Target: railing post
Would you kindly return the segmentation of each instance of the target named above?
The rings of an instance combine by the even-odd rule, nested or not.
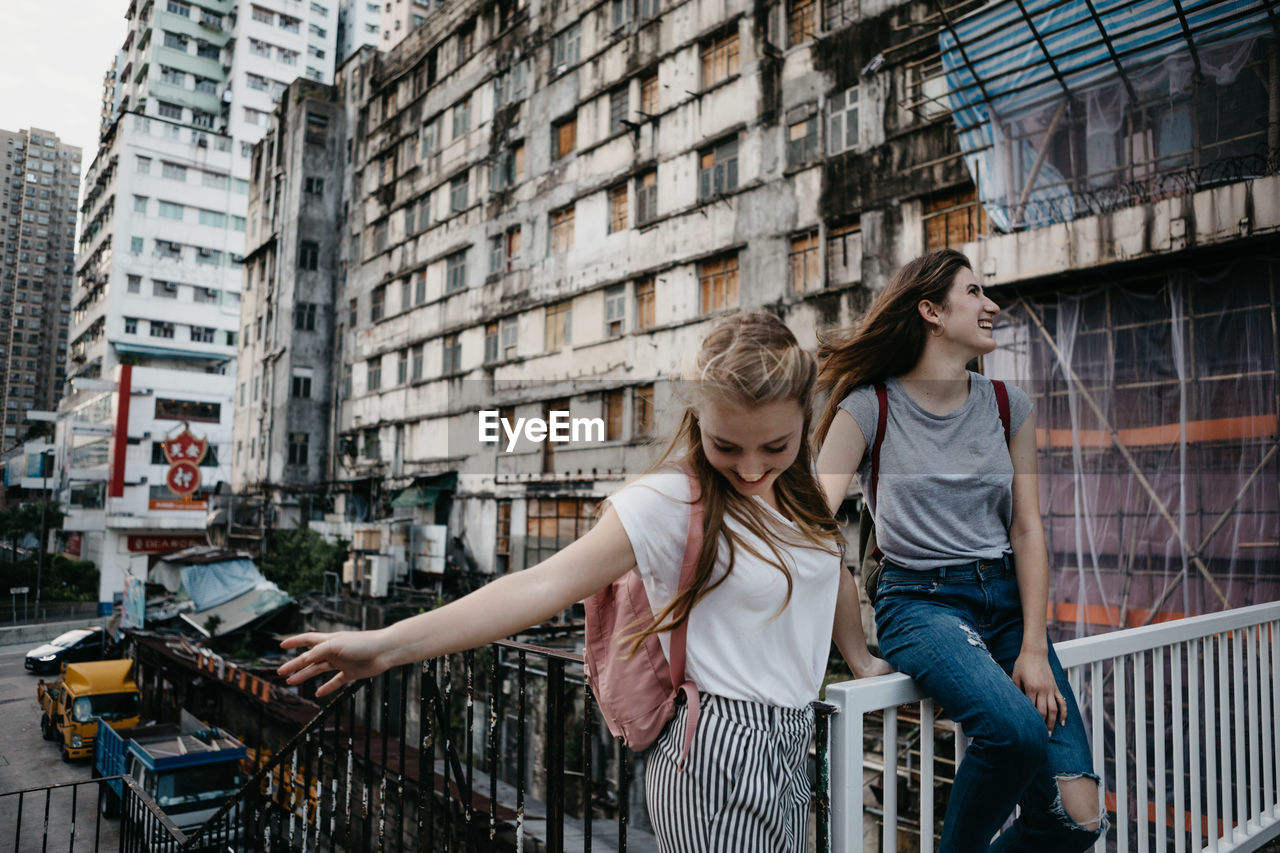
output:
[[[850,701],[851,683],[828,685],[825,699],[835,707],[830,729],[831,797],[832,805],[831,844],[833,849],[839,851],[861,850],[863,842],[864,789],[862,775],[863,739],[863,712]]]
[[[831,853],[830,830],[831,815],[829,741],[829,730],[830,718],[836,711],[835,706],[821,702],[814,702],[813,706],[815,714],[816,778],[817,783],[816,798],[817,802],[816,833],[816,841],[817,853]]]
[[[554,658],[548,658],[547,724],[545,762],[547,797],[547,845],[551,853],[563,853],[564,847],[564,726],[565,720],[564,697],[564,661]]]

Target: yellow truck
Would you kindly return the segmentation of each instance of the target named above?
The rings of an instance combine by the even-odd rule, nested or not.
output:
[[[41,730],[45,739],[59,742],[63,761],[92,757],[99,717],[114,729],[129,728],[141,724],[139,688],[132,677],[133,660],[111,660],[68,664],[61,678],[50,683],[40,679],[36,692],[42,709]]]

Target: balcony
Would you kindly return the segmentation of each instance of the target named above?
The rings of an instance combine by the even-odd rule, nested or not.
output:
[[[152,849],[263,849],[310,850],[430,849],[653,850],[637,793],[645,759],[609,739],[582,679],[580,655],[525,643],[501,642],[480,650],[399,669],[345,689],[267,760],[259,760],[241,792],[191,837],[184,836],[136,784],[127,785],[120,849],[146,838]],[[1273,602],[1060,643],[1056,649],[1073,682],[1092,738],[1095,769],[1104,781],[1111,828],[1098,850],[1256,850],[1280,835],[1280,685],[1274,675],[1280,656],[1280,603]],[[811,830],[819,851],[934,849],[949,773],[964,753],[965,738],[904,675],[828,686],[826,703],[817,703]],[[51,800],[75,798],[78,785],[0,794],[0,808],[20,816],[9,829],[19,850],[66,843],[68,828],[21,816],[47,813]],[[93,834],[93,788],[80,792],[81,837]]]

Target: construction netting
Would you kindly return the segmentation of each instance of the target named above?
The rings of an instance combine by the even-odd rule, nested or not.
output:
[[[1040,497],[1051,564],[1050,616],[1061,639],[1280,599],[1280,468],[1277,419],[1277,293],[1280,288],[1280,260],[1258,256],[1217,267],[1174,269],[1085,289],[1030,296],[1006,292],[998,333],[1001,346],[984,361],[985,373],[1017,383],[1033,397],[1040,450]]]
[[[1004,0],[943,26],[939,36],[942,74],[930,87],[936,106],[951,110],[966,163],[993,227],[1004,232],[1054,223],[1223,183],[1274,173],[1277,168],[1277,137],[1266,118],[1275,92],[1275,28],[1263,0],[1093,0]]]

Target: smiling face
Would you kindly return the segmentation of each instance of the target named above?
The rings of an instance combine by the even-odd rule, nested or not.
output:
[[[996,344],[993,334],[994,317],[1000,312],[999,306],[986,296],[973,271],[966,267],[959,270],[948,292],[946,307],[939,315],[942,322],[942,336],[947,342],[971,351],[973,355],[982,355],[994,351]]]
[[[773,486],[778,476],[795,462],[800,449],[804,431],[804,413],[799,401],[789,398],[751,407],[724,400],[708,400],[698,407],[698,412],[703,450],[709,463],[719,472],[744,496],[760,496],[774,507]]]

